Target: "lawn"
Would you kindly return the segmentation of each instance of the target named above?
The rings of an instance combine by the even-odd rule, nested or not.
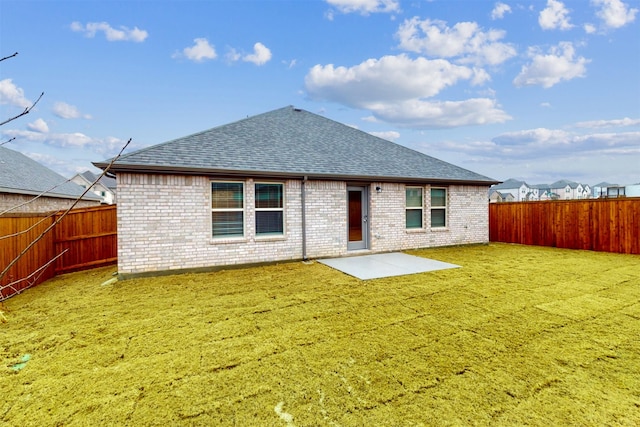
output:
[[[3,303],[5,322],[0,324],[0,393],[0,425],[211,425],[264,426],[555,425],[640,425],[640,256],[499,244],[409,251],[415,255],[458,264],[461,268],[363,282],[320,264],[296,262],[255,268],[110,282],[114,267],[60,276]]]

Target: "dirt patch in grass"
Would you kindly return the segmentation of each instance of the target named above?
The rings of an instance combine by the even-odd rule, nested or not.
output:
[[[355,279],[318,263],[291,263],[249,269],[112,282],[112,267],[60,276],[5,302],[3,310],[6,323],[0,323],[0,390],[0,421],[9,425],[317,425],[640,425],[640,256],[497,244],[482,246],[418,250],[409,253],[463,266],[457,269],[366,281]]]

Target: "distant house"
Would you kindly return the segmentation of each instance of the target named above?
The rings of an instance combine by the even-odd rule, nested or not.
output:
[[[499,184],[492,186],[490,190],[491,192],[498,191],[503,195],[507,194],[507,193],[512,195],[514,199],[513,201],[525,201],[538,200],[539,196],[539,190],[534,186],[529,186],[526,182],[513,179],[507,179],[507,180]]]
[[[491,203],[512,202],[515,201],[515,197],[510,193],[509,192],[503,193],[499,191],[495,190],[490,190],[490,194],[489,201]]]
[[[636,184],[634,184],[625,186],[625,196],[630,197],[640,197],[640,183]]]
[[[539,189],[539,200],[542,201],[556,200],[560,200],[560,196],[556,193],[552,192],[548,186],[547,187]]]
[[[613,184],[605,182],[601,182],[597,184],[595,184],[592,188],[592,197],[597,198],[603,198],[607,197],[607,189],[610,187],[619,187],[618,184]]]
[[[116,173],[118,184],[118,269],[121,277],[215,268],[223,266],[394,251],[416,248],[488,242],[488,188],[497,181],[315,114],[291,107],[285,107],[124,155],[114,162],[111,171]],[[104,169],[109,161],[94,164]]]
[[[611,187],[607,187],[607,193],[606,197],[609,198],[625,197],[626,195],[626,186],[609,186]]]
[[[499,184],[492,186],[489,191],[491,196],[494,191],[498,191],[503,195],[507,193],[512,194],[516,201],[557,200],[580,199],[592,198],[592,188],[588,185],[566,180],[557,181],[552,184],[538,184],[530,185],[523,181],[512,179],[509,179]],[[498,196],[494,195],[492,201],[497,201]]]
[[[70,180],[85,189],[91,186],[91,192],[101,198],[103,204],[114,204],[116,201],[116,182],[115,178],[104,176],[99,179],[99,181],[94,184],[99,175],[96,175],[89,171],[85,171],[77,174]]]
[[[577,182],[566,180],[560,180],[550,184],[550,188],[551,192],[559,195],[560,199],[564,200],[573,199],[587,199],[591,197],[591,190],[590,186],[581,184]]]
[[[24,155],[16,151],[0,146],[0,211],[10,210],[11,213],[27,212],[36,213],[67,209],[84,191],[80,186]],[[75,207],[86,207],[100,204],[100,199],[91,194],[86,194]]]
[[[640,197],[640,183],[636,184],[628,185],[611,184],[611,183],[602,182],[593,186],[593,197],[600,198],[632,197]]]

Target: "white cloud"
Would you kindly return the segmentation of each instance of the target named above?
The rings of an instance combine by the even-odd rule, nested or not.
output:
[[[403,54],[396,56],[385,56],[379,59],[369,59],[353,67],[336,66],[332,64],[314,66],[305,77],[305,86],[308,92],[313,98],[334,101],[357,107],[364,107],[382,100],[386,102],[400,101],[413,98],[432,97],[445,88],[454,84],[461,80],[467,80],[474,76],[473,70],[467,67],[455,65],[445,60],[430,60],[423,58],[412,59]]]
[[[495,100],[484,98],[475,98],[462,101],[427,101],[415,99],[394,103],[383,103],[373,104],[369,108],[378,119],[398,125],[411,128],[432,129],[446,128],[495,123],[502,123],[512,118],[498,107]]]
[[[148,36],[148,32],[135,27],[132,29],[124,26],[120,26],[119,29],[113,28],[108,22],[90,22],[84,25],[76,21],[70,25],[71,30],[75,32],[82,32],[86,37],[93,38],[99,32],[103,32],[108,41],[124,41],[143,42]]]
[[[612,133],[592,133],[584,135],[557,129],[539,128],[505,133],[493,138],[489,141],[463,142],[445,142],[434,144],[441,149],[461,153],[484,156],[488,158],[512,159],[526,161],[537,159],[549,160],[555,158],[563,159],[569,163],[567,159],[573,156],[589,156],[597,159],[599,155],[614,154],[633,154],[640,155],[640,145],[636,144],[640,136],[640,132]]]
[[[225,55],[226,60],[229,62],[234,62],[239,61],[242,57],[242,55],[234,48],[229,47],[228,49],[227,47],[227,52]]]
[[[229,47],[227,53],[225,57],[228,62],[235,62],[241,60],[245,62],[249,62],[253,63],[258,66],[263,65],[267,62],[272,58],[272,54],[269,48],[268,48],[263,44],[259,42],[254,44],[254,52],[250,54],[241,55],[235,48]],[[289,64],[291,68],[295,63],[295,59]]]
[[[49,128],[47,124],[42,118],[38,118],[38,119],[31,123],[27,124],[27,128],[32,131],[42,133],[47,133],[49,132]]]
[[[584,31],[588,34],[592,34],[596,32],[596,28],[593,24],[587,23],[583,25]]]
[[[78,110],[76,106],[71,105],[64,102],[56,102],[53,107],[53,113],[58,117],[65,119],[74,119],[78,118],[91,119],[91,116],[87,114],[83,114]]]
[[[640,126],[640,118],[636,119],[632,119],[626,117],[622,119],[606,120],[587,121],[576,123],[574,127],[585,128],[596,128],[617,127],[636,126]]]
[[[607,28],[619,28],[629,23],[633,22],[638,11],[638,9],[633,8],[629,8],[627,4],[619,0],[592,0],[593,5],[600,8],[596,14],[603,22]]]
[[[371,13],[390,13],[399,11],[399,2],[396,0],[326,0],[328,4],[330,4],[342,13],[358,13],[362,15],[368,15]],[[333,19],[333,13],[327,14],[327,18],[331,20]]]
[[[497,151],[500,155],[517,157],[522,156],[529,158],[542,158],[552,156],[561,156],[568,153],[574,154],[579,152],[583,154],[589,153],[593,155],[611,153],[626,153],[631,154],[636,153],[640,154],[640,146],[637,142],[640,137],[640,132],[612,133],[596,133],[581,135],[561,130],[540,128],[502,134],[492,140],[499,147]]]
[[[548,102],[542,102],[540,105],[541,107],[546,108],[550,108],[553,106]]]
[[[12,79],[5,79],[0,81],[0,104],[6,104],[22,108],[27,108],[31,106],[32,102],[24,96],[24,90],[13,83]]]
[[[183,49],[182,52],[178,52],[171,56],[174,58],[178,58],[183,56],[188,59],[195,62],[202,62],[208,60],[215,59],[217,56],[214,46],[211,45],[206,38],[197,38],[192,41],[194,41],[194,45]]]
[[[125,145],[125,141],[114,137],[98,138],[91,137],[79,132],[71,133],[52,133],[29,130],[8,129],[2,132],[4,135],[33,142],[41,142],[53,146],[67,148],[67,147],[76,148],[88,148],[101,155],[113,154],[116,150],[120,149]]]
[[[63,160],[49,154],[40,153],[36,152],[23,152],[23,154],[35,161],[46,166],[51,169],[58,171],[67,171],[69,167],[68,159]],[[63,176],[68,175],[63,172]]]
[[[398,139],[400,137],[400,133],[396,131],[381,131],[379,132],[369,132],[370,134],[390,141],[394,141]]]
[[[511,13],[511,7],[505,3],[497,2],[494,8],[491,13],[491,18],[494,20],[498,19],[502,19],[506,13]]]
[[[422,58],[412,59],[403,54],[396,56],[385,56],[379,59],[371,59],[352,67],[336,67],[331,64],[325,66],[317,65],[312,68],[304,79],[307,92],[311,98],[337,102],[351,107],[370,110],[377,119],[402,126],[422,128],[441,128],[492,123],[501,123],[511,118],[498,107],[495,101],[487,98],[479,98],[460,101],[426,101],[425,98],[433,97],[445,88],[463,80],[485,80],[485,75],[467,67],[455,65],[443,59],[433,60]]]
[[[410,51],[425,54],[432,57],[447,58],[456,58],[456,62],[465,63],[497,65],[516,55],[516,49],[510,44],[499,42],[506,35],[505,31],[491,29],[485,32],[474,22],[460,22],[449,28],[444,21],[427,19],[421,20],[417,17],[404,21],[397,31],[396,36],[400,41],[400,48]]]
[[[557,29],[564,30],[568,30],[574,26],[569,22],[569,11],[561,1],[555,0],[547,0],[547,7],[540,12],[538,21],[541,28],[545,30]]]
[[[571,42],[560,42],[557,46],[551,47],[546,55],[533,48],[529,52],[529,57],[533,60],[529,64],[522,67],[521,71],[512,82],[517,86],[534,85],[540,85],[545,88],[549,88],[562,81],[567,81],[579,77],[584,77],[586,72],[586,64],[591,62],[583,57],[575,57],[575,51]]]
[[[272,55],[271,51],[263,44],[259,42],[254,44],[254,53],[246,55],[241,59],[246,62],[250,62],[256,65],[263,65],[271,59]]]

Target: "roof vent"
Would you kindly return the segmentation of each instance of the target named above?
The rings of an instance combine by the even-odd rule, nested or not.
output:
[[[303,111],[299,108],[293,107],[293,111],[298,112]]]

